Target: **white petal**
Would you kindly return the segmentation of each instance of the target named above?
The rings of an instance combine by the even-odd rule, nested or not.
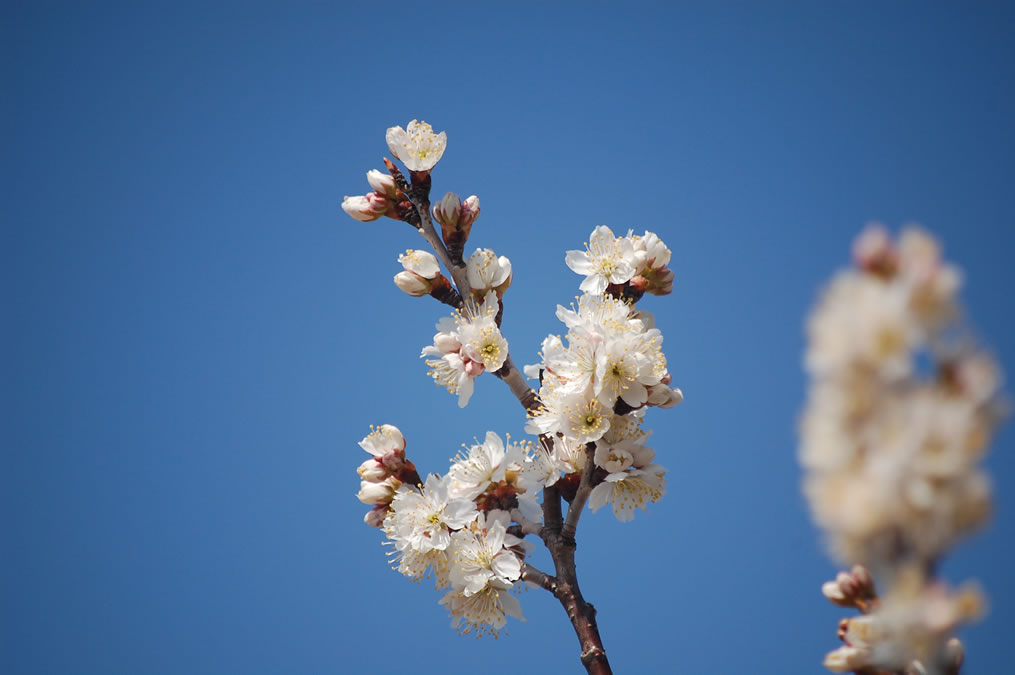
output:
[[[593,261],[585,251],[578,250],[567,251],[565,261],[568,267],[578,274],[588,275],[594,271]]]

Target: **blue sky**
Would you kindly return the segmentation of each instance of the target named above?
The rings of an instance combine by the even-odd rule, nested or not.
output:
[[[515,281],[506,298],[504,330],[517,363],[532,363],[542,337],[562,331],[552,311],[575,296],[579,280],[562,262],[598,224],[656,231],[673,250],[674,294],[642,303],[657,316],[682,406],[648,415],[658,461],[669,468],[667,497],[627,525],[602,512],[582,518],[577,556],[585,596],[597,606],[605,646],[617,672],[818,673],[843,612],[825,603],[818,587],[833,574],[799,492],[795,426],[804,395],[802,323],[822,283],[848,261],[849,244],[867,221],[923,223],[965,271],[967,313],[1010,373],[1015,366],[1015,265],[1015,10],[1002,3],[510,3],[86,3],[5,3],[2,10],[3,230],[5,321],[0,669],[14,673],[507,672],[578,672],[577,643],[558,604],[540,590],[522,596],[526,617],[497,641],[458,637],[429,586],[415,586],[388,568],[377,532],[362,525],[355,467],[366,457],[356,444],[373,422],[399,425],[420,470],[444,472],[456,449],[491,430],[523,436],[521,409],[499,381],[482,377],[468,409],[432,385],[418,357],[444,307],[402,295],[391,282],[399,252],[422,243],[408,226],[390,220],[361,226],[340,211],[342,195],[366,193],[365,171],[383,166],[385,128],[419,117],[448,132],[448,150],[434,173],[434,191],[480,195],[483,210],[469,242],[511,257]],[[987,463],[996,482],[997,510],[991,526],[956,549],[943,568],[951,582],[978,577],[993,600],[987,619],[965,632],[969,673],[999,673],[1008,663],[1014,608],[1015,435],[1003,427]]]

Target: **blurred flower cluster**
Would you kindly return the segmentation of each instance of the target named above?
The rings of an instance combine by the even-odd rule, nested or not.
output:
[[[800,460],[805,472],[804,490],[816,522],[824,531],[832,552],[845,564],[859,563],[889,588],[887,594],[877,602],[856,606],[867,613],[839,633],[848,645],[830,654],[825,665],[838,672],[901,671],[915,663],[927,673],[951,672],[956,656],[948,643],[957,624],[976,615],[972,591],[952,595],[932,576],[938,560],[956,541],[982,524],[990,514],[990,482],[979,465],[1002,414],[998,395],[1001,378],[996,362],[970,338],[961,323],[957,295],[962,277],[956,268],[943,261],[936,241],[921,229],[907,228],[895,242],[883,228],[874,225],[861,234],[854,246],[855,267],[835,275],[808,321],[805,366],[812,381],[801,423]],[[826,584],[826,595],[835,602],[835,595]]]

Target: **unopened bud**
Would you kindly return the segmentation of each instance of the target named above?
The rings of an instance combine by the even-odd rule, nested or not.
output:
[[[368,526],[376,528],[381,528],[389,510],[387,505],[378,505],[366,513],[364,517],[364,521]]]
[[[651,406],[657,406],[661,408],[671,408],[683,401],[683,397],[682,391],[678,388],[672,388],[664,384],[657,384],[647,387],[648,395],[647,404]]]
[[[484,371],[484,364],[480,361],[466,358],[464,361],[464,372],[471,377],[477,377]]]
[[[480,212],[480,201],[477,195],[472,195],[462,202],[458,225],[459,228],[468,231],[477,218]]]
[[[661,267],[655,269],[647,267],[642,274],[648,281],[645,291],[651,294],[659,296],[667,295],[672,292],[674,275],[673,271],[665,267]]]
[[[958,673],[964,661],[965,650],[960,640],[954,637],[949,639],[945,646],[945,655],[949,666],[952,672]]]
[[[361,488],[357,496],[361,502],[371,505],[385,505],[390,504],[398,487],[401,487],[401,482],[393,478],[389,478],[383,482],[377,483],[362,481]]]
[[[376,193],[371,193],[364,196],[346,196],[343,201],[342,208],[345,212],[356,220],[362,222],[370,222],[378,219],[383,216],[388,209],[389,203],[385,197]]]
[[[473,223],[478,215],[479,209],[479,201],[477,197],[473,196],[467,199],[464,206],[458,196],[450,192],[433,207],[433,217],[441,226],[442,238],[448,250],[449,255],[454,264],[462,263],[462,254]]]
[[[858,267],[878,276],[885,277],[893,277],[898,269],[898,254],[893,245],[890,237],[885,228],[878,224],[871,224],[854,240],[853,249],[854,261]]]
[[[444,354],[460,351],[461,343],[450,333],[442,333],[435,334],[434,339],[434,346]]]
[[[394,281],[397,287],[407,294],[413,297],[421,297],[430,293],[431,285],[430,281],[412,272],[406,271],[402,271],[394,276]]]
[[[462,204],[459,197],[455,193],[448,192],[442,199],[433,206],[433,215],[435,220],[444,228],[448,228],[452,230],[458,230]]]
[[[390,199],[396,198],[398,190],[397,184],[391,175],[373,169],[367,172],[367,180],[371,187],[378,193]]]
[[[847,598],[837,581],[830,581],[824,583],[821,588],[822,594],[834,604],[842,606],[851,606],[847,602]]]
[[[382,482],[390,475],[388,471],[377,459],[372,458],[365,461],[358,467],[357,472],[363,481],[367,482],[376,483]]]

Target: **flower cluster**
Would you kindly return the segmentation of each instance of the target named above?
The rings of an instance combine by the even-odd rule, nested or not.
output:
[[[619,520],[631,520],[634,507],[642,508],[663,496],[665,469],[653,463],[654,453],[642,443],[648,437],[640,428],[645,406],[673,407],[683,399],[680,390],[670,387],[671,379],[661,347],[663,338],[649,313],[637,310],[627,298],[636,270],[644,271],[660,260],[659,270],[669,261],[669,251],[653,232],[642,237],[615,238],[607,227],[600,226],[592,233],[590,252],[570,251],[566,260],[573,269],[590,274],[581,285],[586,292],[570,309],[558,305],[557,316],[569,330],[564,339],[552,334],[542,342],[542,364],[525,367],[530,378],[541,378],[540,407],[534,411],[526,428],[527,432],[555,437],[553,462],[566,462],[569,446],[595,443],[595,466],[605,473],[589,498],[593,511],[609,502]]]
[[[509,532],[512,509],[538,513],[537,492],[543,485],[524,478],[535,461],[527,443],[503,443],[497,434],[489,431],[483,443],[478,443],[454,460],[446,476],[429,475],[424,485],[403,484],[397,488],[385,508],[383,528],[394,550],[392,556],[399,572],[416,581],[428,575],[432,576],[438,589],[448,590],[440,601],[452,615],[452,624],[464,633],[496,633],[505,626],[507,615],[522,619],[520,603],[510,592],[520,578],[525,549],[523,540]]]
[[[426,361],[430,369],[428,373],[438,385],[447,388],[451,394],[457,393],[459,406],[465,408],[473,392],[474,379],[486,370],[495,371],[502,367],[508,355],[508,343],[501,333],[495,319],[499,309],[497,293],[491,289],[480,304],[471,299],[452,317],[446,317],[437,323],[433,345],[422,348],[421,357],[431,356],[437,357]]]
[[[566,264],[575,272],[586,276],[580,287],[583,292],[600,296],[611,286],[628,285],[630,292],[637,294],[636,299],[646,292],[656,295],[666,295],[672,291],[673,273],[667,266],[672,253],[654,233],[648,231],[642,236],[634,235],[632,230],[624,237],[616,237],[608,226],[598,226],[592,233],[584,251],[577,250],[567,251]]]
[[[876,639],[859,639],[860,627],[849,633],[855,651],[834,651],[826,665],[853,670],[858,660],[891,670],[897,662],[920,660],[927,672],[946,672],[938,664],[955,623],[972,615],[965,612],[946,614],[955,620],[922,619],[925,607],[940,609],[943,590],[937,581],[908,570],[929,570],[957,540],[984,522],[990,511],[990,484],[979,464],[1000,417],[998,367],[957,327],[959,270],[942,261],[937,243],[920,229],[906,229],[895,243],[881,227],[873,226],[860,235],[854,247],[855,267],[834,277],[807,324],[808,346],[805,362],[812,381],[801,425],[800,460],[805,470],[804,491],[816,521],[824,530],[832,550],[842,561],[862,563],[891,584],[880,608],[856,626],[877,626]],[[873,643],[880,645],[870,649],[856,645]]]
[[[385,424],[377,428],[373,428],[370,434],[361,441],[360,446],[373,457],[363,462],[357,470],[361,480],[361,487],[357,497],[364,503],[373,507],[364,518],[364,522],[373,527],[380,528],[397,491],[406,483],[414,483],[420,480],[414,465],[406,459],[405,451],[406,443],[399,429],[392,425]]]
[[[838,635],[845,645],[825,655],[824,665],[833,672],[893,672],[957,675],[964,659],[964,649],[960,641],[952,636],[960,624],[978,618],[983,612],[984,600],[978,589],[971,584],[952,592],[943,582],[928,579],[924,571],[915,566],[906,566],[899,570],[891,592],[883,598],[878,598],[870,574],[861,566],[855,566],[852,573],[841,572],[835,581],[826,583],[821,590],[835,605],[858,608],[862,615],[840,621]]]

